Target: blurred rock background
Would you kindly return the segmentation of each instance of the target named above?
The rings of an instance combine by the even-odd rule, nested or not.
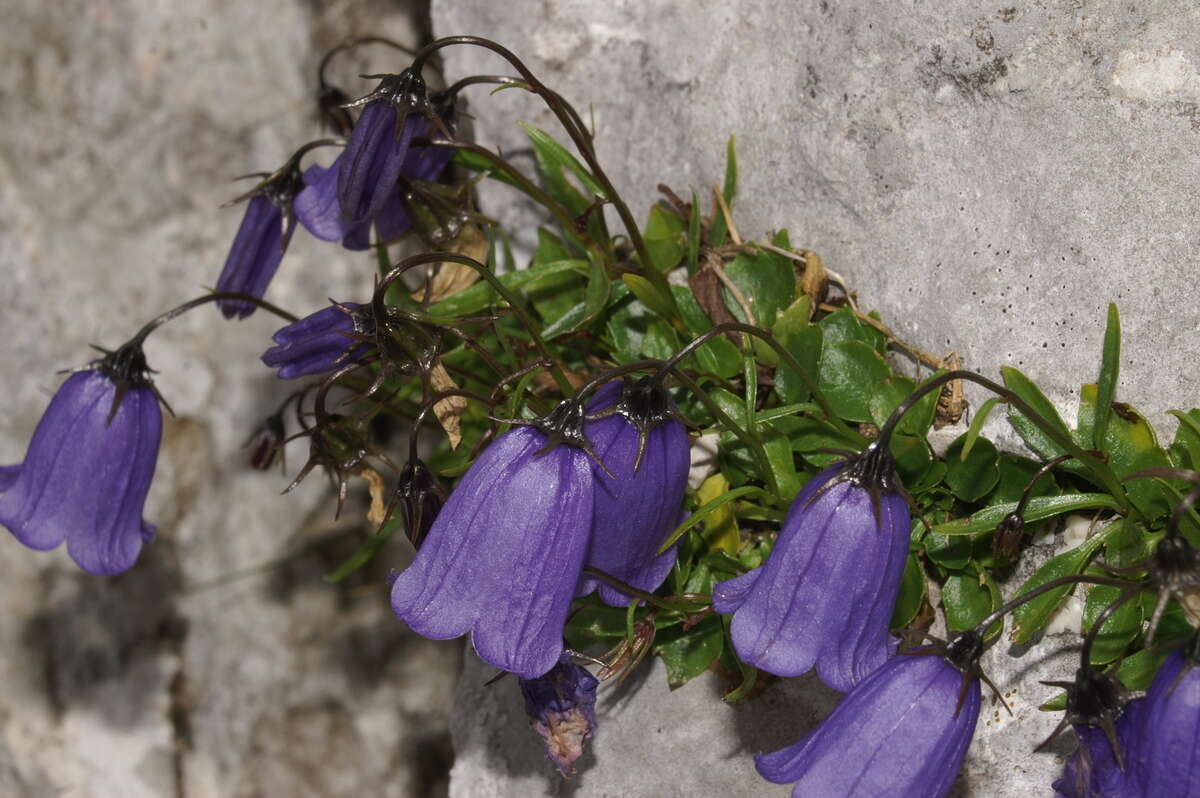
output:
[[[1194,191],[1200,177],[1200,9],[1186,0],[1060,0],[845,2],[550,0],[387,2],[383,0],[202,0],[181,7],[136,0],[8,0],[0,78],[0,353],[7,403],[0,420],[0,463],[18,462],[62,369],[90,359],[89,343],[114,346],[151,316],[214,283],[241,213],[217,207],[239,191],[231,176],[274,167],[319,130],[310,103],[316,65],[325,49],[351,36],[377,32],[414,44],[434,34],[477,33],[500,40],[596,121],[600,157],[640,217],[662,181],[681,192],[720,181],[726,138],[737,134],[742,180],[736,220],[747,238],[786,225],[795,244],[817,250],[906,339],[930,351],[956,351],[975,369],[1014,364],[1039,380],[1071,417],[1074,391],[1095,376],[1106,301],[1120,302],[1126,337],[1120,394],[1171,434],[1166,409],[1198,404],[1193,337],[1200,324],[1193,260],[1200,236]],[[160,533],[131,572],[108,580],[81,574],[62,551],[35,554],[7,538],[0,564],[0,796],[444,795],[452,754],[448,732],[460,647],[412,637],[388,612],[384,578],[407,557],[403,545],[385,552],[372,572],[333,588],[319,578],[356,545],[364,507],[352,503],[338,523],[319,475],[283,498],[284,477],[248,470],[241,442],[287,392],[257,360],[277,322],[260,313],[237,324],[200,309],[154,335],[147,351],[178,417],[168,422],[147,514]],[[806,679],[776,683],[746,705],[721,706],[716,678],[702,677],[671,696],[657,665],[626,687],[601,693],[599,735],[576,780],[565,784],[542,760],[511,682],[481,688],[488,670],[468,660],[454,717],[453,796],[788,795],[754,776],[748,754],[782,746],[812,727],[835,698]],[[1039,679],[1067,672],[1072,658],[1051,638],[1015,659],[992,657],[1017,719],[986,709],[960,791],[971,796],[1047,795],[1062,752],[1028,754],[1055,719],[1038,713]],[[367,291],[369,265],[297,234],[267,298],[300,313]],[[553,127],[531,97],[471,89],[475,129],[483,142],[521,150],[517,118]],[[483,50],[446,51],[448,74],[510,71]],[[531,218],[503,187],[484,187],[485,211],[504,220]],[[348,89],[358,72],[402,62],[377,50],[336,67]],[[303,443],[288,451],[293,472],[306,456]]]
[[[213,308],[202,308],[155,333],[147,349],[159,386],[178,414],[168,421],[146,516],[160,531],[132,571],[109,579],[82,574],[64,552],[29,552],[4,532],[0,546],[0,795],[13,798],[88,797],[444,796],[451,754],[447,718],[461,649],[416,638],[395,620],[387,604],[386,575],[406,562],[406,545],[388,550],[371,572],[334,587],[320,578],[357,547],[365,528],[361,500],[352,501],[336,524],[327,485],[318,471],[289,496],[279,495],[308,453],[304,441],[289,446],[289,476],[252,471],[241,444],[290,390],[257,360],[280,322],[261,312],[242,322],[225,322]],[[6,404],[0,419],[0,463],[18,462],[63,369],[91,360],[90,343],[113,347],[131,336],[146,319],[214,285],[243,210],[218,206],[246,189],[233,176],[278,167],[297,145],[320,134],[312,103],[318,60],[334,44],[369,31],[416,45],[429,34],[424,4],[373,0],[156,3],[134,0],[11,1],[5,4],[0,83],[0,356]],[[267,298],[300,314],[369,292],[373,264],[297,233]],[[334,63],[335,74],[351,92],[369,85],[353,76],[397,63],[395,53],[373,48]]]

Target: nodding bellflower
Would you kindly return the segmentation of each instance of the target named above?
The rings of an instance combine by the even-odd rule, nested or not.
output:
[[[433,116],[423,78],[410,68],[398,74],[383,76],[375,90],[354,103],[365,107],[339,160],[337,179],[337,202],[344,220],[351,223],[363,222],[374,218],[387,201],[397,183],[415,130],[414,115]]]
[[[793,797],[834,796],[841,798],[937,798],[946,794],[952,786],[971,741],[981,705],[980,680],[971,674],[974,664],[960,665],[949,651],[946,657],[927,652],[893,657],[862,680],[815,730],[787,748],[754,757],[757,769],[766,780],[779,784],[794,783]]]
[[[233,202],[249,199],[241,222],[216,285],[216,291],[242,293],[262,298],[281,261],[293,233],[296,219],[293,213],[293,201],[305,185],[294,158],[279,171],[270,176],[248,193]],[[244,301],[226,299],[216,301],[225,318],[245,318],[255,311],[257,305]]]
[[[1144,791],[1136,779],[1131,769],[1123,768],[1114,751],[1108,735],[1099,727],[1086,724],[1074,724],[1073,729],[1078,741],[1078,747],[1065,763],[1062,777],[1053,783],[1054,795],[1064,798],[1142,798],[1151,794]],[[1142,698],[1128,703],[1115,725],[1116,738],[1125,756],[1130,752],[1141,731],[1145,703]]]
[[[584,668],[573,663],[569,655],[564,654],[553,668],[542,676],[532,679],[518,679],[525,702],[525,709],[532,727],[542,739],[547,757],[565,777],[575,772],[574,764],[583,754],[584,744],[593,737],[596,728],[595,705],[598,680]]]
[[[313,313],[276,331],[272,337],[276,344],[264,352],[260,359],[270,368],[277,368],[279,379],[290,379],[333,371],[345,364],[357,361],[369,353],[371,346],[363,341],[374,335],[374,326],[370,306],[353,303],[334,303],[330,306]]]
[[[117,574],[134,565],[142,546],[153,538],[156,528],[143,520],[142,513],[158,454],[163,421],[158,397],[150,382],[140,343],[131,343],[109,354],[92,369],[74,372],[58,389],[37,426],[22,464],[0,467],[0,521],[22,544],[37,550],[50,550],[66,541],[69,555],[83,570],[100,575]]]
[[[417,633],[432,639],[450,639],[469,632],[475,650],[483,661],[527,679],[539,677],[554,667],[563,651],[562,632],[588,549],[593,517],[594,478],[588,453],[573,445],[559,445],[547,450],[548,435],[536,428],[521,426],[502,434],[479,455],[445,502],[411,565],[394,580],[391,597],[393,611]]]
[[[883,446],[872,444],[863,454],[824,470],[809,482],[794,500],[766,564],[714,587],[713,607],[722,614],[733,613],[731,630],[734,647],[744,661],[778,676],[800,675],[815,666],[823,683],[844,693],[885,662],[898,645],[888,630],[907,556],[910,533],[910,514],[906,499],[900,492],[892,458]]]
[[[1144,796],[1177,796],[1181,798],[1200,798],[1200,671],[1192,653],[1178,650],[1170,655],[1159,668],[1144,700],[1144,717],[1126,758]]]
[[[316,238],[326,241],[341,241],[345,249],[364,250],[370,248],[371,234],[373,227],[380,241],[392,241],[406,234],[412,228],[412,218],[408,206],[407,182],[411,180],[433,182],[445,171],[455,151],[449,147],[418,144],[409,147],[404,157],[396,180],[377,211],[369,218],[359,221],[351,221],[343,213],[339,200],[338,186],[343,162],[348,153],[342,153],[329,168],[313,165],[306,170],[303,177],[305,187],[295,199],[295,213],[301,224]],[[444,92],[435,95],[431,101],[442,129],[454,131],[454,96]],[[445,138],[438,125],[422,116],[408,122],[412,139]]]
[[[598,460],[605,464],[608,474],[594,464],[596,484],[592,535],[585,565],[604,571],[638,589],[653,593],[668,575],[676,559],[675,547],[658,556],[657,549],[680,518],[690,461],[689,443],[684,425],[674,417],[675,409],[670,394],[650,376],[630,383],[610,383],[599,391],[587,409],[592,416],[584,428]],[[595,578],[583,577],[578,595],[586,595],[598,587],[602,601],[614,606],[627,606],[632,598]]]

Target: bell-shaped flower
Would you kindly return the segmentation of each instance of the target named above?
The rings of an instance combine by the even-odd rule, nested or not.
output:
[[[383,76],[380,84],[373,92],[355,103],[365,106],[339,162],[337,181],[337,200],[343,219],[352,224],[373,219],[387,201],[397,183],[415,130],[414,122],[419,115],[433,116],[423,79],[413,70],[405,70],[399,74]]]
[[[0,467],[0,525],[6,526],[21,543],[36,550],[49,550],[66,541],[69,555],[85,571],[103,575],[123,572],[135,562],[143,544],[151,540],[156,528],[141,518],[158,453],[163,423],[157,395],[142,372],[115,373],[111,368],[117,356],[131,354],[123,348],[102,361],[96,369],[73,373],[57,391],[36,428],[22,464]]]
[[[282,259],[295,227],[293,201],[304,185],[294,157],[279,171],[269,176],[253,189],[233,202],[249,199],[245,212],[216,285],[216,291],[243,293],[258,298],[262,298]],[[225,318],[245,318],[255,311],[257,305],[244,301],[226,299],[216,302]]]
[[[1128,764],[1145,796],[1171,796],[1181,798],[1197,798],[1200,794],[1200,666],[1186,651],[1178,650],[1170,655],[1159,668],[1144,700],[1144,717],[1127,758]]]
[[[833,465],[812,479],[794,500],[766,564],[714,587],[713,606],[719,613],[733,613],[731,630],[733,645],[743,661],[780,676],[799,675],[814,667],[825,684],[844,693],[885,662],[898,644],[888,630],[906,560],[910,535],[910,512],[905,498],[900,492],[889,453],[873,444],[867,451],[852,460]]]
[[[392,241],[408,233],[413,225],[405,185],[407,181],[436,181],[445,170],[455,151],[447,147],[424,144],[409,146],[394,185],[372,217],[359,221],[350,220],[343,214],[338,192],[339,176],[348,151],[341,154],[328,169],[314,164],[305,171],[303,180],[305,187],[295,199],[294,206],[297,219],[314,237],[326,241],[341,241],[346,249],[363,250],[370,248],[373,230],[378,241]],[[416,117],[408,122],[413,139],[445,137],[426,117]],[[453,99],[436,102],[442,127],[453,130]]]
[[[547,449],[548,435],[532,427],[519,427],[502,434],[479,455],[447,499],[412,563],[394,581],[391,597],[393,611],[417,633],[432,639],[450,639],[470,632],[475,651],[486,663],[529,679],[543,675],[557,663],[563,651],[562,631],[587,553],[593,518],[594,477],[588,453],[570,444]]]
[[[598,680],[584,668],[573,663],[569,655],[564,654],[553,668],[542,676],[532,679],[518,679],[525,702],[525,708],[532,727],[542,739],[547,757],[565,777],[575,772],[574,763],[582,756],[585,743],[593,737],[596,728],[595,705]]]
[[[1078,747],[1065,763],[1062,776],[1052,784],[1056,796],[1062,798],[1143,798],[1148,795],[1139,784],[1132,769],[1122,766],[1122,759],[1127,759],[1141,734],[1145,700],[1137,699],[1127,704],[1114,726],[1117,741],[1123,753],[1121,760],[1117,757],[1108,735],[1101,727],[1087,724],[1073,724],[1073,729],[1078,741]]]
[[[280,379],[290,379],[328,372],[361,359],[370,352],[371,346],[364,341],[375,333],[369,305],[351,303],[335,303],[278,330],[272,337],[276,345],[266,350],[260,359],[269,367],[278,369]]]
[[[611,410],[608,415],[588,421],[584,429],[598,460],[604,463],[608,473],[594,464],[596,485],[592,536],[585,564],[605,572],[642,591],[653,592],[663,582],[674,564],[676,553],[674,547],[658,556],[657,549],[680,519],[690,460],[688,438],[683,424],[674,417],[674,404],[666,390],[649,377],[630,383],[609,383],[599,391],[587,409],[594,416]],[[602,600],[613,606],[628,606],[631,597],[594,578],[585,576],[580,585],[580,596],[591,592],[598,586]]]
[[[937,653],[912,656],[894,656],[861,681],[819,726],[796,743],[781,750],[754,757],[758,771],[768,781],[783,784],[794,782],[793,797],[834,796],[841,798],[938,798],[950,791],[971,741],[981,704],[980,682]]]

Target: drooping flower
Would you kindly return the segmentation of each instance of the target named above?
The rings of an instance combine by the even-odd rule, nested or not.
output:
[[[518,679],[525,702],[525,709],[532,727],[543,740],[547,757],[565,777],[575,772],[574,764],[583,754],[584,744],[594,736],[596,726],[595,705],[598,680],[584,668],[573,663],[569,655],[564,654],[553,668],[542,676],[532,679]]]
[[[1159,668],[1144,700],[1144,717],[1127,760],[1144,796],[1177,796],[1181,798],[1197,798],[1200,794],[1200,670],[1193,659],[1183,650],[1177,650],[1170,655]]]
[[[327,241],[341,241],[346,249],[364,250],[370,247],[373,230],[379,241],[391,241],[408,233],[413,225],[406,183],[410,181],[436,181],[453,158],[453,149],[425,144],[414,144],[408,148],[396,180],[377,211],[369,218],[359,221],[350,220],[343,212],[339,200],[338,186],[343,162],[348,156],[348,151],[341,154],[328,169],[314,164],[305,171],[303,180],[305,187],[295,199],[295,213],[301,224],[316,238]],[[408,122],[413,140],[445,137],[437,127],[422,115]],[[453,131],[454,99],[440,100],[436,94],[433,103],[443,128]]]
[[[755,757],[756,767],[764,778],[777,784],[795,783],[793,797],[834,796],[841,798],[939,798],[950,790],[971,742],[981,703],[979,678],[968,676],[942,655],[894,656],[862,680],[815,730],[785,749]]]
[[[375,334],[369,306],[352,303],[335,303],[276,331],[272,337],[276,345],[266,350],[260,359],[269,367],[278,369],[280,379],[290,379],[327,372],[361,359],[370,351],[370,345],[361,340]]]
[[[444,502],[445,495],[435,476],[424,462],[415,458],[408,461],[402,469],[387,512],[389,518],[396,509],[402,513],[405,534],[415,548],[419,549],[437,517]]]
[[[738,656],[760,669],[782,676],[800,675],[815,666],[824,684],[845,693],[894,653],[897,642],[888,629],[907,555],[910,533],[910,513],[905,499],[898,490],[893,462],[886,450],[874,444],[859,457],[829,467],[809,482],[794,500],[766,564],[714,587],[713,606],[719,613],[733,613],[732,638]]]
[[[216,291],[242,293],[262,298],[283,257],[295,227],[295,217],[292,210],[293,201],[304,185],[294,157],[284,167],[234,202],[250,199],[216,285]],[[226,299],[216,302],[225,318],[245,318],[254,312],[256,306],[250,302]]]
[[[38,424],[22,463],[0,468],[0,525],[6,526],[21,543],[36,550],[50,550],[66,541],[69,555],[84,571],[105,576],[127,570],[136,560],[143,544],[152,540],[156,528],[141,518],[155,466],[161,437],[162,417],[158,398],[148,380],[140,345],[123,347],[100,361],[95,369],[75,372],[60,386]]]
[[[337,200],[343,218],[351,224],[373,219],[387,201],[397,183],[414,131],[415,114],[433,115],[424,81],[417,72],[407,69],[398,74],[383,76],[375,91],[355,102],[365,106],[338,165]]]
[[[593,518],[594,477],[587,453],[573,445],[559,445],[545,452],[548,434],[532,427],[517,427],[500,436],[481,453],[448,498],[411,565],[395,579],[391,596],[393,611],[417,633],[432,639],[450,639],[470,632],[475,651],[487,663],[525,678],[540,677],[553,667],[563,652],[562,631],[587,553]]]
[[[1062,777],[1054,782],[1053,788],[1061,798],[1141,798],[1150,794],[1143,791],[1131,769],[1122,767],[1104,730],[1097,726],[1086,724],[1074,724],[1073,729],[1078,741],[1078,748],[1065,763]],[[1116,738],[1123,753],[1122,759],[1127,759],[1141,732],[1145,700],[1137,699],[1126,705],[1115,725]]]
[[[668,393],[649,376],[630,384],[610,383],[599,391],[587,409],[592,415],[611,408],[612,414],[589,421],[584,429],[598,460],[605,464],[608,474],[594,464],[596,484],[593,529],[586,564],[607,573],[640,590],[653,592],[669,574],[677,555],[674,548],[657,556],[657,550],[673,527],[679,522],[690,462],[688,439],[683,424],[673,417],[674,405]],[[586,595],[598,586],[602,600],[613,606],[627,606],[632,598],[596,578],[586,577],[581,582],[579,595]]]

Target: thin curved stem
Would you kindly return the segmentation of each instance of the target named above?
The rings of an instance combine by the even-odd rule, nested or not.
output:
[[[335,46],[322,57],[318,67],[318,85],[323,89],[329,86],[324,76],[329,63],[336,54],[368,44],[383,44],[415,57],[417,52],[389,38],[380,36],[365,36],[353,39]]]
[[[1137,584],[1122,580],[1083,574],[1075,574],[1057,578],[1036,587],[1027,592],[1016,597],[1003,605],[974,627],[972,631],[980,635],[1008,613],[1035,598],[1060,587],[1071,584],[1088,584],[1101,585],[1125,589],[1140,588]]]
[[[894,410],[881,429],[877,440],[888,440],[902,417],[926,395],[955,379],[963,379],[978,384],[1001,397],[1040,429],[1047,437],[1086,466],[1121,505],[1123,513],[1127,514],[1132,509],[1120,481],[1102,461],[1082,448],[1067,434],[1058,429],[1013,391],[1004,386],[971,371],[959,369],[945,372],[931,378],[921,385]]]
[[[534,344],[544,358],[552,363],[551,372],[560,391],[565,395],[571,395],[574,391],[564,372],[538,331],[536,322],[514,295],[487,266],[468,256],[456,253],[439,252],[418,254],[402,260],[385,275],[376,287],[372,303],[376,318],[383,318],[386,313],[384,301],[388,287],[404,273],[412,268],[426,263],[452,261],[472,268],[513,307]]]
[[[1085,637],[1081,652],[1081,667],[1089,667],[1091,650],[1103,626],[1124,604],[1137,595],[1139,591],[1130,589],[1125,591],[1097,617]]]
[[[1013,513],[1015,515],[1023,518],[1023,514],[1032,495],[1032,492],[1038,481],[1057,466],[1065,461],[1073,458],[1072,454],[1063,454],[1052,459],[1043,465],[1029,480]]]
[[[469,391],[461,389],[452,389],[436,393],[425,400],[413,421],[410,432],[409,443],[409,462],[417,460],[417,438],[421,427],[429,411],[433,409],[436,404],[447,398],[458,396],[478,401],[490,407],[494,407],[496,402],[488,397]]]
[[[414,59],[412,69],[419,69],[425,60],[435,52],[447,46],[463,44],[476,46],[491,50],[509,62],[527,83],[530,90],[540,96],[571,138],[605,192],[606,199],[613,204],[640,259],[645,276],[663,296],[663,300],[676,310],[674,297],[665,278],[655,266],[636,222],[628,206],[620,196],[600,164],[591,141],[591,137],[575,109],[558,94],[544,85],[515,54],[498,43],[479,36],[461,35],[439,39],[424,46]]]
[[[203,296],[195,298],[160,314],[149,321],[137,332],[131,342],[141,345],[149,335],[163,325],[193,309],[207,303],[222,300],[234,300],[247,302],[255,305],[284,319],[290,323],[298,321],[298,317],[265,300],[244,293],[215,291]]]

